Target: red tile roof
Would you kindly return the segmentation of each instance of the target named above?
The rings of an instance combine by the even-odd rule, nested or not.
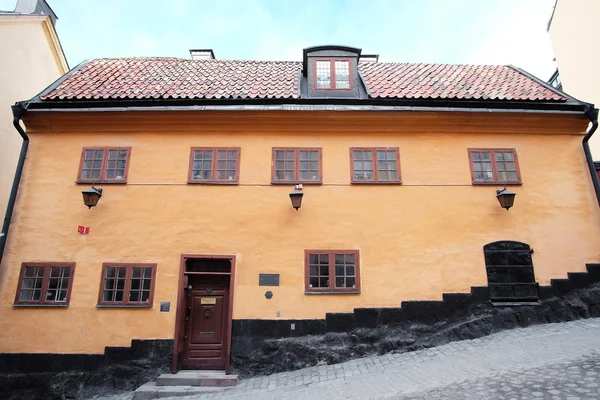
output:
[[[91,99],[156,99],[160,98],[201,99],[250,98],[255,99],[299,99],[298,77],[302,67],[302,62],[250,61],[228,60],[191,60],[172,58],[118,58],[114,59],[94,59],[75,72],[50,92],[41,97],[42,100]],[[567,99],[514,69],[506,66],[459,65],[395,63],[359,63],[359,70],[366,83],[372,98],[417,99],[473,99],[541,101],[563,101]]]

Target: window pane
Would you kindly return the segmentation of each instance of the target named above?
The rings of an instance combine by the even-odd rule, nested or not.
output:
[[[122,302],[123,298],[125,285],[126,267],[110,267],[110,266],[106,268],[104,286],[103,295],[102,299],[106,302]]]
[[[199,180],[211,180],[213,173],[212,169],[213,157],[213,150],[195,150],[193,158],[194,161],[192,167],[192,179]]]
[[[124,175],[127,155],[128,151],[124,150],[108,149],[108,160],[106,164],[106,168],[105,175],[104,179],[111,180],[120,180],[124,179]]]
[[[336,89],[349,89],[350,87],[349,61],[335,61]]]
[[[46,297],[46,301],[55,302],[66,302],[66,298],[70,275],[70,267],[52,267],[51,270],[47,293]]]
[[[316,75],[317,89],[327,89],[331,88],[330,65],[330,61],[316,61]]]
[[[216,179],[223,180],[234,180],[237,174],[237,150],[218,150],[218,160],[222,160],[217,163]]]
[[[81,179],[100,179],[100,177],[104,155],[104,150],[86,150],[84,156],[84,160],[83,167],[81,173]]]
[[[353,150],[353,159],[355,160],[353,164],[353,175],[355,180],[373,180],[374,178],[372,171],[372,161],[373,152],[370,150]]]
[[[296,151],[292,150],[276,150],[275,155],[276,160],[275,169],[275,180],[295,180],[295,163]]]
[[[327,254],[309,254],[309,287],[316,288],[325,288],[329,287],[329,259]]]

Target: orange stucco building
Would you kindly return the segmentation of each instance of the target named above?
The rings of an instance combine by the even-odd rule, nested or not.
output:
[[[172,368],[230,368],[230,351],[249,323],[257,329],[283,329],[281,336],[311,333],[331,318],[361,308],[391,309],[409,300],[441,300],[443,293],[469,292],[473,286],[489,288],[492,302],[537,302],[539,286],[586,269],[586,263],[600,262],[600,209],[582,142],[594,109],[512,67],[417,65],[361,61],[360,49],[330,46],[306,49],[302,63],[220,61],[205,51],[203,59],[99,59],[79,66],[34,99],[15,107],[15,115],[22,119],[30,142],[0,273],[0,353],[102,354],[108,346],[129,346],[132,340],[164,340],[171,344]],[[483,247],[501,240],[521,243],[510,258],[513,272],[497,269]],[[92,185],[103,190],[94,207],[83,206],[81,193]],[[516,195],[510,212],[501,207],[496,194],[505,187]],[[289,195],[301,183],[301,208],[293,209]]]

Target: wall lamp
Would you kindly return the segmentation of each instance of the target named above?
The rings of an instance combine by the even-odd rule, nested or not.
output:
[[[505,185],[504,189],[496,191],[496,196],[499,202],[501,207],[506,209],[507,211],[513,206],[516,193],[509,191]]]
[[[297,211],[301,206],[303,195],[302,189],[302,185],[300,184],[296,184],[294,189],[289,195],[293,208]]]
[[[92,187],[90,189],[84,190],[82,192],[84,204],[86,206],[89,208],[96,206],[99,200],[102,195],[102,188],[95,188],[93,184],[92,183]]]

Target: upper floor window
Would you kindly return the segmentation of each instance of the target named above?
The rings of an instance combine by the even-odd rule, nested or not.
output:
[[[352,178],[352,183],[400,183],[399,153],[398,148],[351,148]]]
[[[359,257],[359,252],[356,250],[343,250],[339,251],[323,250],[305,250],[305,293],[340,292],[360,293]]]
[[[563,89],[561,80],[560,75],[558,69],[557,69],[553,75],[551,77],[549,81],[550,85],[560,90],[562,90]]]
[[[350,66],[350,60],[328,59],[315,59],[315,89],[326,90],[351,89]]]
[[[502,184],[509,183],[520,184],[521,182],[517,158],[517,154],[515,149],[469,149],[469,156],[471,167],[472,183],[481,183]]]
[[[25,305],[68,306],[69,302],[75,264],[73,263],[24,263],[22,266],[15,301],[15,305]]]
[[[80,169],[77,182],[100,183],[126,183],[130,156],[131,148],[127,147],[84,147],[82,153]]]
[[[272,173],[272,183],[321,183],[322,179],[321,156],[321,148],[273,148]]]
[[[240,148],[204,148],[196,147],[191,149],[189,173],[188,178],[188,183],[230,183],[234,184],[238,183],[239,179]]]
[[[104,263],[102,271],[101,283],[98,305],[109,306],[148,307],[152,306],[153,298],[154,284],[156,272],[156,264],[137,264],[115,263]]]

